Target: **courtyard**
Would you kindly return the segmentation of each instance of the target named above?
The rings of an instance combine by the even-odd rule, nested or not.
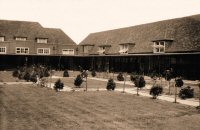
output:
[[[194,106],[184,105],[179,103],[177,104],[161,100],[154,100],[149,97],[139,96],[135,94],[123,93],[119,91],[97,91],[98,89],[105,90],[106,83],[106,79],[103,74],[99,74],[97,79],[105,79],[103,80],[97,80],[90,77],[88,79],[88,91],[84,92],[84,83],[81,89],[77,88],[73,91],[65,91],[57,92],[49,87],[40,87],[32,83],[28,83],[24,81],[19,81],[11,76],[11,72],[1,72],[1,82],[5,83],[0,85],[0,105],[1,129],[31,130],[34,129],[62,130],[67,129],[109,129],[150,129],[194,129],[199,129],[200,118],[199,113]],[[74,76],[79,72],[70,72],[71,77],[60,78],[65,83],[65,87],[73,87]],[[57,77],[61,76],[62,72],[56,72],[52,78],[48,78],[52,83],[56,81]],[[117,81],[117,89],[122,90],[123,84]],[[127,84],[125,89],[131,89],[134,85]],[[146,88],[140,92],[144,92],[148,90],[148,88]]]

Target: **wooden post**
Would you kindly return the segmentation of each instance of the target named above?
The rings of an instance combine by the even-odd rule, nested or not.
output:
[[[174,91],[175,99],[174,103],[177,103],[177,88],[175,84],[174,85]]]
[[[171,94],[170,87],[170,81],[168,81],[169,91],[169,96]]]
[[[86,77],[86,92],[87,90],[87,75]]]
[[[124,75],[124,82],[123,89],[123,93],[125,93],[125,88],[126,76],[126,72]]]
[[[200,82],[199,84],[199,108],[200,106]]]

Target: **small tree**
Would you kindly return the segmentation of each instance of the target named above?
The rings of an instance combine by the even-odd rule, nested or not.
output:
[[[134,83],[137,88],[137,96],[139,96],[139,92],[138,94],[139,89],[140,87],[140,89],[145,86],[146,83],[143,76],[137,76],[134,82]]]
[[[122,73],[119,73],[117,77],[117,80],[120,81],[124,81],[124,78]]]
[[[179,93],[179,96],[181,99],[192,98],[194,97],[194,89],[189,86],[186,87],[181,89]]]
[[[150,95],[152,95],[154,100],[155,99],[156,99],[158,95],[159,97],[160,93],[161,95],[163,91],[163,87],[161,85],[157,84],[155,84],[155,86],[154,84],[150,90]]]
[[[67,69],[65,69],[63,75],[63,77],[69,77],[69,74]]]
[[[80,87],[81,83],[82,85],[83,80],[81,76],[82,75],[77,75],[76,79],[74,80],[74,84],[76,87]]]
[[[177,97],[177,87],[179,87],[179,88],[183,86],[184,82],[183,84],[183,81],[181,77],[177,77],[175,80],[175,87],[174,91],[175,95],[175,99],[174,103],[178,102],[176,101]]]
[[[109,90],[114,90],[116,86],[116,85],[113,79],[111,77],[108,81],[106,89]]]
[[[94,76],[95,78],[96,74],[95,69],[94,71],[93,69],[91,74],[93,78]]]
[[[63,90],[64,85],[59,78],[55,83],[54,86],[54,88],[57,92],[61,90],[62,88]]]
[[[168,81],[168,82],[169,93],[168,91],[169,95],[171,93],[170,88],[170,81],[172,77],[172,75],[171,70],[165,70],[165,80]]]

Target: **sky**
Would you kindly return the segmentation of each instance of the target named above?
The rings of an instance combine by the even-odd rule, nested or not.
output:
[[[53,28],[60,28],[70,37],[78,44],[91,33],[114,29],[132,26],[147,23],[159,21],[169,19],[187,16],[198,14],[200,14],[200,0],[0,0],[0,19],[7,20],[31,21],[38,22],[44,27]]]

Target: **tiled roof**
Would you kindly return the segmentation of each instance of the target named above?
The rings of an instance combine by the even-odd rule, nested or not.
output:
[[[35,41],[36,38],[48,38],[48,43],[53,44],[63,44],[76,45],[74,41],[70,38],[60,29],[47,28],[43,28],[38,22],[17,21],[4,20],[0,20],[0,36],[5,36],[6,41],[13,41],[14,39],[14,37],[26,37],[27,39],[27,41]]]
[[[165,52],[179,52],[196,51],[200,51],[200,15],[194,15],[192,16],[167,20],[151,23],[135,26],[124,28],[117,29],[94,33],[89,34],[79,45],[90,44],[95,44],[95,45],[94,49],[90,51],[90,54],[94,54],[98,49],[97,45],[98,46],[102,44],[107,44],[112,45],[107,53],[110,54],[114,54],[119,53],[119,45],[123,43],[135,43],[134,47],[130,48],[128,52],[129,53],[153,53],[152,45],[154,40],[169,40],[174,41],[169,45],[165,48]]]

